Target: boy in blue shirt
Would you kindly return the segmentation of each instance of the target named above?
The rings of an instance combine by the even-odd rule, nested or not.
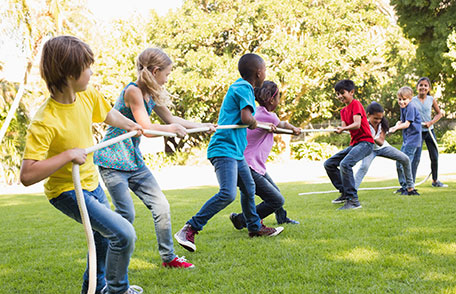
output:
[[[412,165],[411,167],[413,180],[415,183],[417,169],[419,162],[418,158],[421,145],[422,136],[421,117],[419,112],[415,105],[411,102],[413,95],[413,90],[409,87],[405,86],[405,87],[400,88],[397,94],[399,104],[401,112],[400,121],[398,121],[394,127],[390,128],[389,132],[393,133],[398,130],[402,129],[403,135],[403,143],[401,149],[409,158]],[[401,164],[396,163],[397,167],[398,177],[401,187],[396,192],[402,195],[420,195],[415,189],[411,191],[407,191],[406,187],[407,187],[403,169]]]
[[[194,237],[212,217],[235,200],[237,192],[237,185],[241,191],[241,204],[250,237],[259,236],[276,236],[284,229],[281,227],[275,228],[269,228],[263,225],[256,211],[254,198],[255,194],[255,184],[247,164],[244,158],[244,151],[247,145],[246,132],[245,128],[239,129],[220,129],[212,136],[208,148],[207,156],[215,170],[219,184],[220,190],[202,206],[198,213],[188,220],[184,227],[174,235],[179,244],[191,252],[195,251]],[[238,69],[242,77],[230,86],[222,104],[218,121],[218,125],[243,124],[248,125],[250,129],[256,128],[257,123],[253,115],[255,111],[255,104],[254,87],[261,87],[265,78],[266,69],[264,60],[258,55],[250,53],[242,56],[238,63]]]

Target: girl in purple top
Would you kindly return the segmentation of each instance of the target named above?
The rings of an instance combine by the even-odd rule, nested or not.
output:
[[[255,119],[260,122],[269,123],[271,127],[270,131],[264,129],[258,128],[251,130],[247,129],[247,139],[248,143],[244,153],[245,158],[249,166],[256,188],[256,194],[264,201],[256,206],[257,213],[262,219],[275,212],[278,224],[288,223],[295,224],[299,224],[299,222],[288,218],[287,213],[283,208],[284,198],[279,189],[267,173],[265,164],[273,145],[274,141],[272,132],[276,130],[276,127],[288,129],[292,130],[295,135],[300,134],[301,129],[294,126],[285,121],[280,121],[276,114],[273,112],[277,107],[280,100],[280,94],[277,85],[271,81],[265,81],[262,87],[255,89],[255,99],[261,105],[256,108]],[[243,214],[232,213],[229,217],[236,229],[243,229],[246,225]]]

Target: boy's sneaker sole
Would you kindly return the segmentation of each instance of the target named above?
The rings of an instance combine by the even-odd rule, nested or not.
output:
[[[275,233],[274,233],[270,235],[267,235],[270,237],[279,235],[284,229],[283,227],[276,227],[275,230],[276,230]]]

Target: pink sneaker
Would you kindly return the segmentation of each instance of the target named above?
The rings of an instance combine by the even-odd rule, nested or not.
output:
[[[198,234],[198,231],[194,230],[191,226],[190,224],[185,224],[183,228],[174,235],[175,239],[177,240],[180,245],[189,251],[192,252],[196,251],[196,247],[194,243],[194,238],[195,234]]]
[[[165,267],[176,268],[193,268],[196,267],[192,264],[186,261],[185,257],[183,256],[179,258],[177,255],[172,261],[167,263],[163,262],[163,264],[161,264]]]

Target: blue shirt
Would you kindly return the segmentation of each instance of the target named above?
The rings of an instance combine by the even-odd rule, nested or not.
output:
[[[254,90],[251,84],[244,79],[240,78],[230,86],[224,99],[220,110],[218,122],[219,125],[229,125],[231,124],[242,125],[241,116],[241,110],[246,107],[250,107],[253,115],[255,112],[255,103]],[[247,145],[246,132],[246,128],[241,129],[223,129],[217,130],[211,138],[207,152],[207,158],[220,157],[229,157],[238,160],[244,160],[244,151]]]
[[[140,138],[142,137],[133,137],[96,151],[94,155],[94,163],[102,167],[125,171],[133,171],[137,170],[145,165],[142,155],[139,148]],[[114,106],[115,110],[116,109],[126,117],[136,122],[130,108],[125,105],[124,95],[127,88],[131,85],[138,87],[135,83],[132,82],[125,87],[122,91]],[[127,132],[125,130],[111,126],[109,126],[106,134],[102,141],[105,141],[125,133]],[[149,116],[151,114],[155,104],[151,96],[148,102],[144,101],[144,106]]]
[[[423,122],[428,122],[432,120],[431,114],[433,103],[434,98],[431,96],[427,95],[423,102],[416,96],[412,98],[412,102],[414,103],[421,115],[421,118]],[[422,132],[426,132],[433,129],[433,125],[429,128],[422,126]]]
[[[401,122],[409,121],[411,125],[407,128],[402,130],[403,136],[403,146],[418,147],[422,146],[422,136],[421,131],[422,133],[421,120],[421,115],[418,110],[414,103],[410,102],[405,108],[401,108]]]

